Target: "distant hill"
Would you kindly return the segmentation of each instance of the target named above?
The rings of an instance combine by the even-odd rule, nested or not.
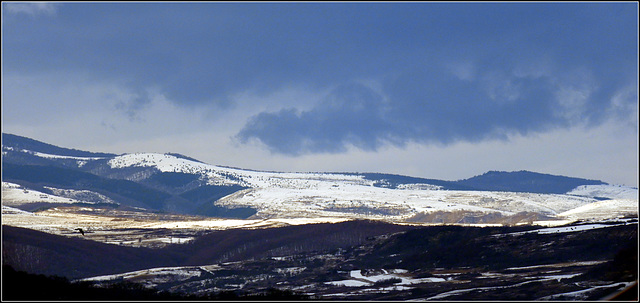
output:
[[[2,133],[2,145],[12,147],[15,149],[21,149],[48,154],[76,157],[109,157],[116,156],[115,154],[84,151],[73,149],[59,147],[25,137],[6,133]]]
[[[394,174],[374,173],[362,173],[366,180],[376,181],[373,186],[389,188],[396,188],[400,185],[413,184],[426,184],[438,186],[442,189],[453,190],[476,190],[475,188],[453,181],[448,181],[433,179],[419,178]]]
[[[523,170],[514,172],[492,171],[467,179],[458,181],[455,183],[475,188],[476,190],[497,191],[527,192],[536,193],[553,193],[560,194],[565,193],[581,185],[606,185],[607,183],[597,180],[592,180],[554,175],[532,172]]]

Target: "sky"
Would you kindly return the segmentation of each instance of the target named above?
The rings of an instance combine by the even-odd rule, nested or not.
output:
[[[118,154],[138,152],[180,153],[210,164],[260,170],[295,172],[380,172],[446,180],[464,179],[491,171],[528,171],[599,180],[618,185],[638,186],[638,4],[634,2],[186,2],[2,2],[2,131],[69,148]]]

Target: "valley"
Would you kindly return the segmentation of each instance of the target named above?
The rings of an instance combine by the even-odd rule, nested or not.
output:
[[[151,249],[142,246],[106,244],[109,248],[89,243],[96,242],[80,236],[64,241],[48,233],[34,233],[27,230],[3,227],[5,263],[18,269],[34,272],[63,274],[72,278],[75,283],[90,283],[102,288],[124,282],[133,283],[154,291],[208,298],[227,293],[242,296],[254,296],[276,290],[313,299],[332,300],[495,300],[507,298],[517,300],[557,299],[564,300],[596,300],[629,286],[637,277],[637,218],[622,218],[597,224],[586,223],[554,228],[525,226],[512,227],[428,226],[397,225],[373,221],[347,221],[339,223],[319,223],[248,229],[234,228],[197,234],[185,232],[194,238],[184,242],[174,241]],[[41,261],[47,256],[57,256],[58,264],[54,267]],[[120,232],[134,234],[141,231],[129,228]],[[21,256],[18,260],[7,256],[19,251]],[[170,230],[176,239],[180,236],[176,230]]]

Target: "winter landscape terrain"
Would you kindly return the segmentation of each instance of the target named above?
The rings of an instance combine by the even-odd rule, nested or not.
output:
[[[490,172],[464,180],[448,181],[379,173],[321,172],[295,173],[257,171],[207,164],[180,154],[139,153],[118,155],[68,149],[14,135],[2,134],[2,199],[3,265],[25,273],[65,277],[71,284],[106,288],[126,281],[157,293],[197,296],[190,299],[217,298],[222,294],[249,298],[265,293],[312,299],[336,300],[583,300],[600,299],[637,283],[638,189],[592,180],[530,172]]]

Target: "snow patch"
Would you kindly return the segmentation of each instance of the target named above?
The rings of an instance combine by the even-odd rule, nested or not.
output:
[[[31,212],[24,211],[19,209],[3,205],[2,206],[2,215],[14,215],[33,216],[37,216],[37,215]]]
[[[548,228],[544,228],[535,230],[520,232],[510,233],[507,235],[518,235],[530,233],[545,234],[562,233],[573,232],[577,232],[587,230],[603,228],[625,225],[629,222],[623,222],[618,224],[586,224],[571,226],[560,227]],[[630,224],[634,223],[629,223]]]
[[[3,181],[2,184],[2,201],[3,205],[12,206],[17,206],[29,203],[45,202],[46,203],[78,203],[82,201],[71,198],[62,197],[45,193],[35,190],[25,188],[17,184]]]

